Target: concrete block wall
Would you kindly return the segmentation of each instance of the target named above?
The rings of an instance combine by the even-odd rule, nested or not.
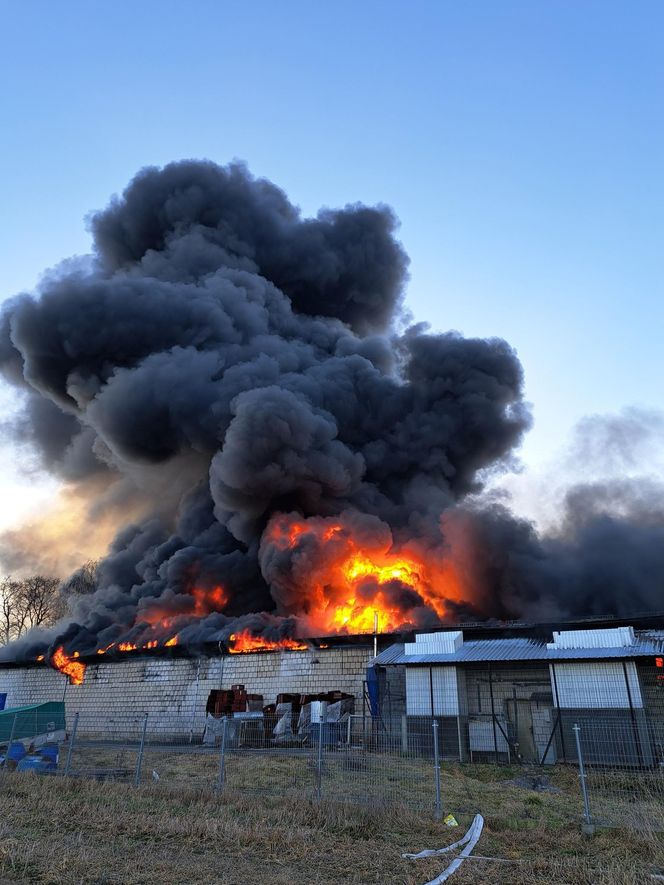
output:
[[[372,649],[360,647],[338,648],[251,654],[198,659],[143,657],[132,657],[115,662],[107,661],[88,665],[83,685],[70,685],[67,677],[47,667],[0,667],[0,692],[7,692],[7,707],[20,706],[50,700],[65,700],[68,729],[72,726],[74,714],[79,712],[79,733],[84,734],[101,734],[111,737],[139,734],[144,714],[148,712],[148,734],[181,740],[197,740],[202,736],[205,723],[205,707],[210,690],[243,683],[248,693],[263,694],[265,704],[273,703],[280,692],[313,693],[340,690],[356,697],[356,712],[361,711],[366,668]]]
[[[59,672],[45,666],[15,667],[4,667],[0,666],[0,692],[7,693],[6,708],[28,705],[49,701],[63,701],[68,679]]]

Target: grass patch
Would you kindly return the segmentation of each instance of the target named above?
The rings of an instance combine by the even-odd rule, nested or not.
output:
[[[325,762],[322,802],[313,801],[302,788],[312,784],[315,773],[307,756],[281,757],[253,754],[228,754],[225,793],[216,796],[209,787],[218,770],[217,754],[147,752],[145,774],[160,766],[160,781],[149,780],[137,789],[126,784],[75,778],[52,778],[7,772],[0,776],[0,884],[20,882],[73,885],[145,885],[164,882],[225,885],[315,883],[399,883],[419,885],[443,870],[445,858],[406,862],[400,853],[445,845],[457,839],[479,809],[487,822],[476,853],[519,863],[468,860],[452,880],[457,885],[484,882],[529,885],[554,882],[623,885],[648,882],[651,865],[664,866],[662,836],[652,828],[604,831],[588,841],[580,836],[578,781],[563,769],[550,774],[560,793],[535,793],[503,783],[524,769],[445,765],[441,776],[444,811],[454,812],[462,827],[454,830],[432,820],[426,795],[419,810],[400,801],[356,803],[329,801],[324,796],[350,794],[381,783],[377,778],[387,759],[368,760],[366,768],[342,756]],[[403,759],[389,771],[404,799],[421,788],[422,762]],[[272,791],[258,794],[253,789],[268,782]],[[98,755],[97,764],[109,761]]]

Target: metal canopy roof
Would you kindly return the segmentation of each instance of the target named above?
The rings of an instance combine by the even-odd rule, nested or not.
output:
[[[369,664],[378,666],[395,665],[465,664],[487,662],[535,661],[545,662],[583,660],[623,659],[664,654],[664,631],[649,631],[636,634],[636,640],[631,646],[599,648],[551,649],[544,640],[522,638],[475,640],[466,640],[456,652],[449,654],[405,654],[405,643],[396,643],[375,657]]]

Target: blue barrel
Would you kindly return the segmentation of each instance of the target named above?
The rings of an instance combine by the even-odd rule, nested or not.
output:
[[[51,767],[47,761],[40,756],[32,755],[26,755],[18,764],[16,770],[19,771],[27,771],[31,770],[38,771],[43,771],[47,770]]]
[[[59,749],[58,745],[53,743],[47,743],[40,750],[40,754],[42,758],[47,764],[49,768],[57,768]]]
[[[7,759],[10,761],[18,762],[26,756],[26,750],[22,741],[12,741],[7,752]]]

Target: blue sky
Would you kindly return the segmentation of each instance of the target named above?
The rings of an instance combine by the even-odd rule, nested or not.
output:
[[[139,167],[185,157],[246,160],[254,173],[274,179],[305,212],[357,201],[391,203],[401,220],[400,236],[412,260],[408,303],[416,319],[471,335],[506,337],[516,348],[524,365],[536,422],[522,453],[526,464],[534,466],[551,457],[581,416],[634,404],[659,409],[664,393],[663,319],[664,93],[664,3],[480,0],[468,2],[221,2],[43,2],[1,3],[0,110],[4,127],[0,147],[3,207],[0,217],[0,299],[34,286],[42,270],[90,247],[83,217],[123,188]],[[5,500],[15,492],[14,459],[6,451],[1,466]]]

